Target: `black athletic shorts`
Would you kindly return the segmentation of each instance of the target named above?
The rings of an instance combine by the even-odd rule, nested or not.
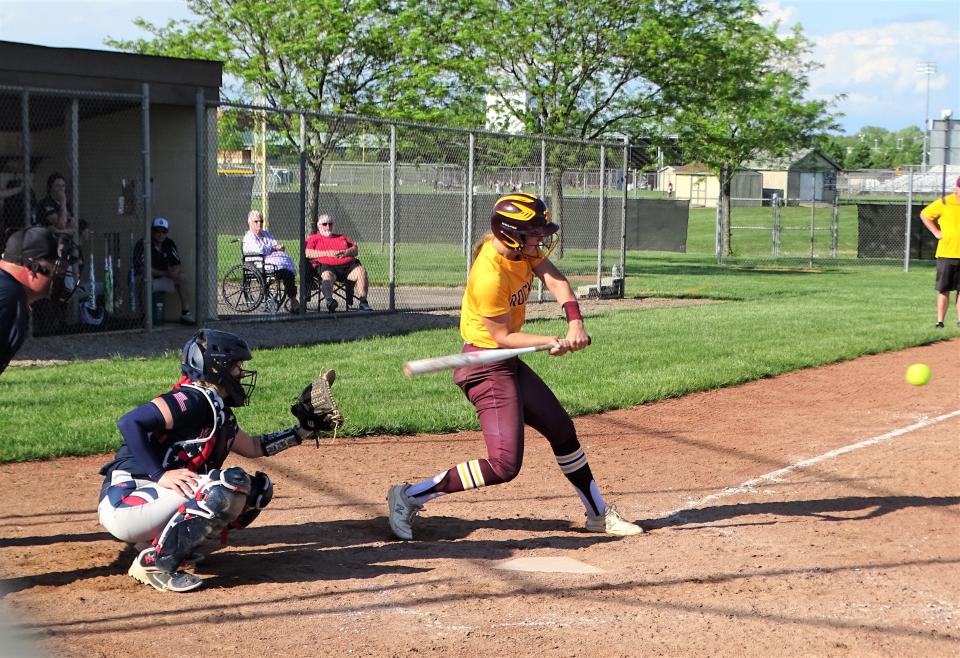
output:
[[[348,276],[354,269],[360,265],[359,259],[355,259],[352,261],[338,265],[319,264],[319,272],[330,271],[334,273],[336,279],[341,282],[345,282]]]
[[[943,293],[947,293],[951,291],[960,291],[960,258],[937,258],[937,270],[935,287],[938,292]]]

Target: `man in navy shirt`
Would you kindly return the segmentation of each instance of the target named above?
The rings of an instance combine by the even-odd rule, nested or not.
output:
[[[6,243],[0,262],[0,374],[4,371],[26,337],[29,324],[30,306],[39,300],[50,297],[55,284],[62,283],[69,264],[70,249],[63,240],[59,241],[49,228],[37,226],[19,230],[11,234]]]
[[[151,228],[151,267],[153,278],[153,292],[177,293],[181,304],[180,322],[189,325],[195,324],[195,319],[189,308],[186,279],[175,242],[167,236],[170,228],[169,221],[161,216],[153,220]],[[142,238],[135,245],[133,259],[138,276],[143,282],[145,256]]]

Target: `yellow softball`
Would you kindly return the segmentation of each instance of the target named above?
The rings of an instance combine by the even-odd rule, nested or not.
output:
[[[919,362],[908,367],[906,371],[905,378],[907,382],[915,386],[922,386],[928,383],[931,373],[930,368],[925,364]]]

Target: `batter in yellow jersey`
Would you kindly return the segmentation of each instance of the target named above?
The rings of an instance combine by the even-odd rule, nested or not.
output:
[[[413,539],[412,520],[428,501],[444,495],[507,482],[519,475],[524,449],[524,425],[530,425],[546,438],[562,473],[575,489],[585,508],[587,531],[623,536],[641,534],[642,528],[626,520],[604,501],[579,441],[573,421],[547,385],[526,363],[515,357],[498,363],[460,368],[454,372],[454,380],[475,407],[487,449],[487,457],[468,460],[415,484],[397,484],[388,489],[388,517],[391,530],[399,539]],[[548,258],[560,227],[550,221],[549,210],[541,199],[524,193],[512,193],[497,200],[491,218],[491,230],[476,251],[463,298],[460,323],[465,352],[550,345],[550,355],[559,356],[586,348],[591,343],[570,284]],[[535,334],[521,331],[534,276],[539,277],[564,310],[568,326],[564,337]]]

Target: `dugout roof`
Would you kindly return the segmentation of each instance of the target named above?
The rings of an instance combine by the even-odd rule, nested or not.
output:
[[[223,62],[194,60],[85,49],[48,47],[4,41],[0,41],[0,85],[57,90],[133,94],[140,95],[142,83],[149,83],[151,103],[194,106],[198,87],[203,89],[205,101],[218,101],[223,69]]]

